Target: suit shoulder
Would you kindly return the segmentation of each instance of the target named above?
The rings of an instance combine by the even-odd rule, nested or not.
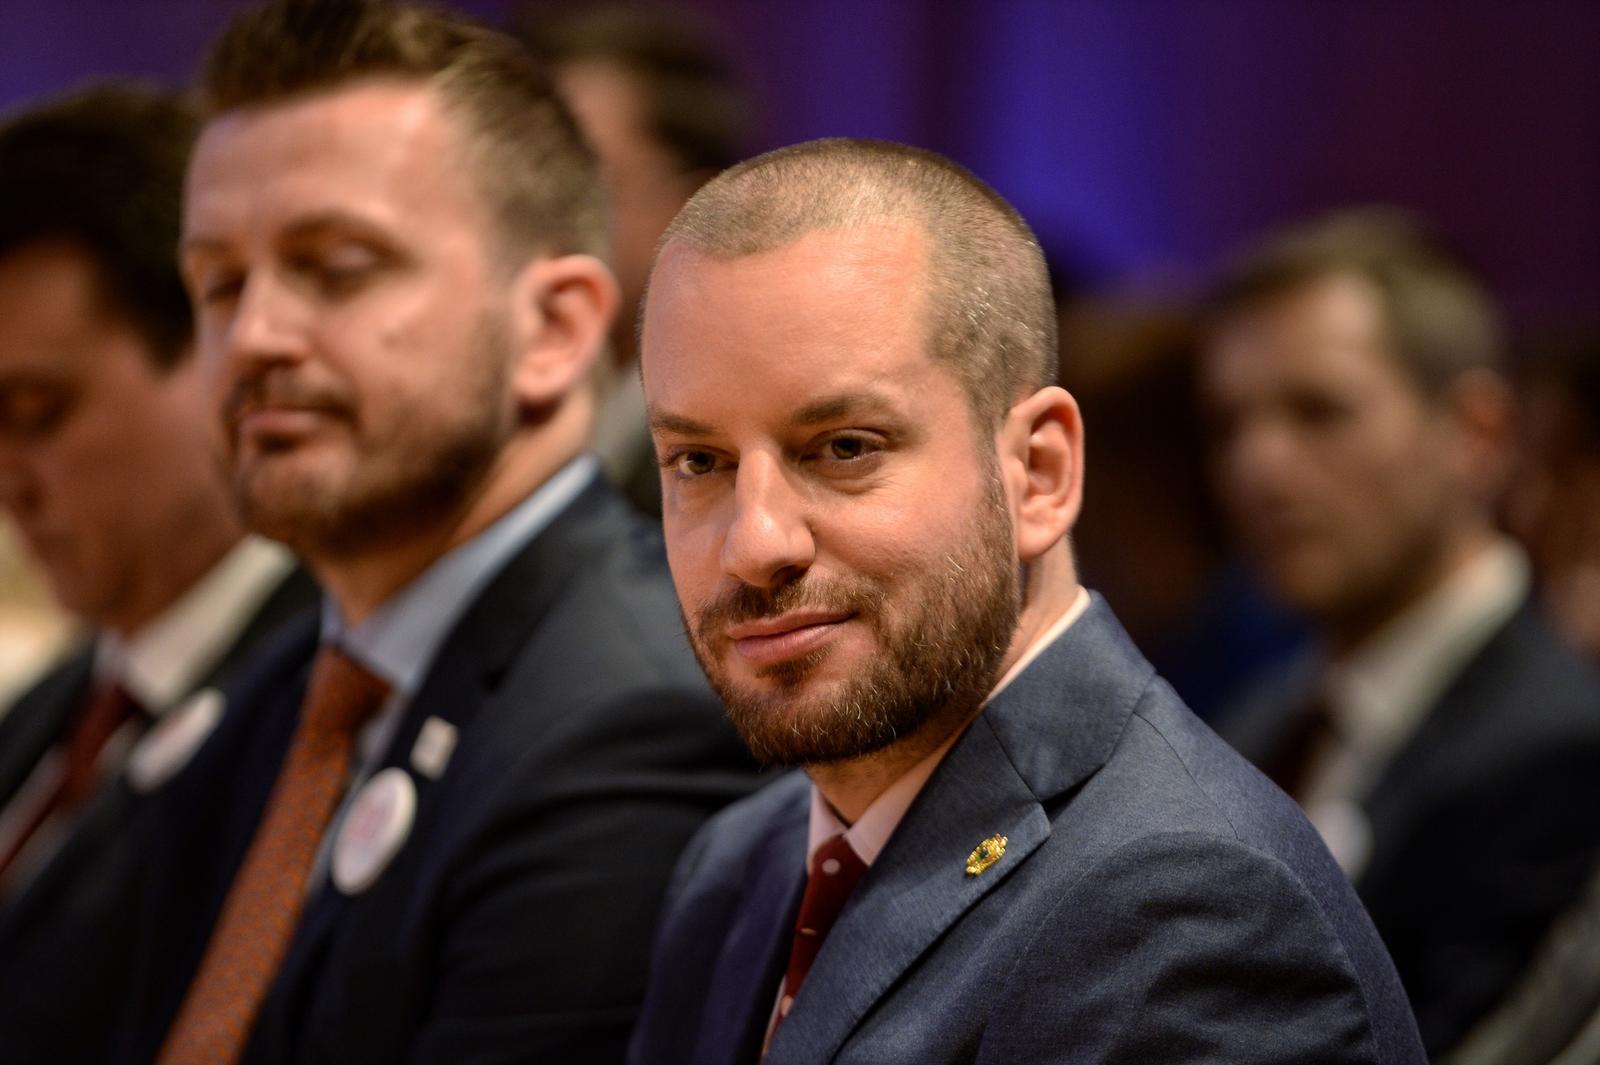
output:
[[[996,1037],[1032,1046],[1057,1021],[1083,1047],[1115,1048],[1126,1060],[1156,1060],[1162,1049],[1204,1027],[1215,1045],[1231,1047],[1230,1060],[1311,1060],[1404,1064],[1424,1060],[1398,976],[1346,885],[1306,877],[1288,855],[1213,831],[1151,831],[1128,840],[1068,878],[1032,931],[1007,979],[1004,1001],[1039,1004],[1038,1010],[1009,1009],[996,1021]],[[1274,1031],[1283,1044],[1259,1059],[1261,1032]],[[1086,971],[1103,974],[1087,991],[1074,974]]]

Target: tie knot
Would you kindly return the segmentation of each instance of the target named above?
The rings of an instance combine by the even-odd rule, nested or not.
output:
[[[309,732],[327,734],[351,734],[376,712],[389,693],[389,685],[336,646],[326,645],[320,651],[314,664],[301,719],[303,728]]]

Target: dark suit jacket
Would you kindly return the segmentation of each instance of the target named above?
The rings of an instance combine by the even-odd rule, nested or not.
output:
[[[1440,1055],[1508,991],[1554,917],[1577,898],[1600,850],[1600,680],[1543,624],[1532,604],[1524,604],[1456,677],[1362,803],[1372,834],[1373,853],[1355,882],[1408,990],[1429,1054]],[[1259,765],[1269,763],[1301,700],[1284,695],[1256,699],[1237,720],[1221,722],[1222,732]]]
[[[1086,614],[991,702],[948,753],[842,911],[772,1045],[765,1063],[1128,1063],[1421,1063],[1423,1054],[1394,970],[1350,887],[1295,806],[1194,718],[1134,648],[1099,598]],[[647,1006],[631,1050],[635,1065],[755,1063],[785,960],[804,874],[809,784],[797,773],[717,817],[690,846],[676,873],[657,946]],[[975,877],[963,871],[970,850],[995,833],[1009,839],[1002,859]]]
[[[134,930],[131,891],[145,858],[145,842],[150,829],[142,825],[154,804],[119,782],[109,783],[83,812],[68,839],[22,893],[0,910],[0,1058],[10,1065],[92,1060],[95,1045],[125,994],[127,956]],[[22,696],[0,723],[0,802],[9,799],[43,753],[59,742],[88,693],[92,678],[93,649],[82,647]],[[193,690],[219,685],[288,619],[315,604],[319,593],[308,575],[297,569],[279,583]]]
[[[642,996],[649,941],[665,884],[681,847],[711,812],[755,786],[754,768],[706,685],[687,648],[658,536],[609,488],[597,480],[495,576],[448,636],[403,717],[383,764],[410,772],[418,794],[416,821],[394,861],[369,890],[349,898],[324,878],[315,889],[244,1058],[247,1062],[354,1065],[382,1062],[620,1061]],[[233,694],[227,719],[188,772],[166,791],[169,800],[193,814],[165,844],[193,858],[152,886],[144,987],[117,1042],[124,1060],[149,1061],[174,1016],[268,796],[296,721],[318,633],[309,624],[254,667]],[[459,729],[459,745],[439,780],[411,771],[410,751],[427,717],[441,717]]]

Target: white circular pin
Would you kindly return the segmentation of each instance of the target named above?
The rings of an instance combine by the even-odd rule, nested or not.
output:
[[[346,895],[361,894],[376,881],[405,842],[414,821],[417,799],[416,788],[409,774],[402,768],[391,767],[376,774],[360,789],[341,825],[333,848],[330,871],[335,886]]]
[[[222,692],[215,688],[206,688],[166,711],[133,748],[126,763],[126,780],[137,794],[150,794],[171,780],[193,757],[223,717],[226,702]]]

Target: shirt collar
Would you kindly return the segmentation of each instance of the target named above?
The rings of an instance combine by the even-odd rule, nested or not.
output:
[[[874,800],[853,825],[846,826],[814,785],[811,789],[811,801],[807,851],[807,867],[817,849],[840,832],[865,865],[872,865],[926,783],[960,735],[958,731],[894,782]],[[985,702],[985,706],[1070,628],[1091,604],[1087,591],[1080,587],[1072,604],[1060,617],[1031,642],[1023,654],[994,687]]]
[[[187,695],[228,650],[255,612],[295,565],[293,556],[284,546],[249,535],[230,549],[228,553],[164,612],[128,636],[105,631],[97,640],[94,670],[99,677],[120,682],[137,703],[149,713],[160,714]]]
[[[331,598],[323,599],[323,641],[338,644],[355,659],[388,682],[397,694],[407,698],[414,695],[444,638],[484,585],[523,547],[547,527],[591,483],[598,469],[596,459],[587,453],[570,462],[514,508],[466,542],[449,551],[355,627],[347,626]]]
[[[1324,694],[1342,735],[1352,744],[1377,748],[1393,747],[1408,737],[1462,667],[1510,617],[1529,593],[1529,564],[1524,551],[1509,539],[1501,538],[1457,570],[1444,583],[1384,627],[1343,660],[1328,666],[1323,675]]]

